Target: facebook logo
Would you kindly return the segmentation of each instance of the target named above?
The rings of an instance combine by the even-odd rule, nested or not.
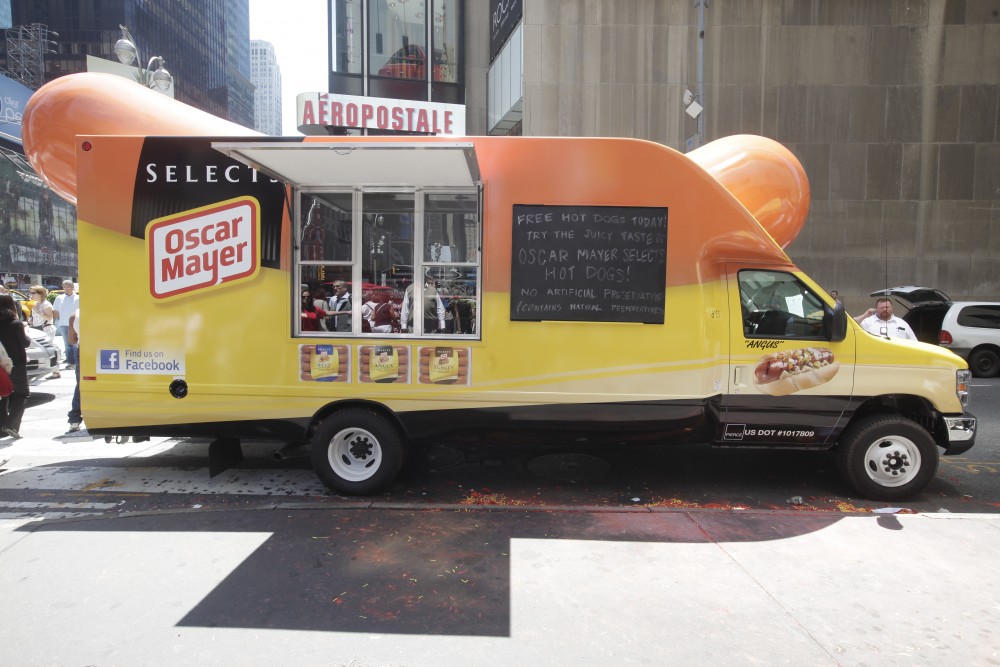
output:
[[[105,370],[118,370],[120,362],[120,355],[118,350],[100,350],[100,369]]]

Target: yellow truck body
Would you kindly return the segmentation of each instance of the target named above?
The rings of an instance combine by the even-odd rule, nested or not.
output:
[[[958,454],[974,444],[975,418],[965,411],[968,375],[964,361],[940,347],[867,335],[782,250],[802,226],[808,209],[808,183],[801,165],[785,147],[763,137],[733,136],[687,155],[651,142],[613,138],[466,137],[270,137],[191,131],[185,136],[154,136],[140,128],[117,134],[99,121],[106,79],[89,77],[40,94],[26,113],[26,148],[40,174],[78,205],[80,281],[89,295],[113,290],[117,309],[82,312],[82,407],[92,434],[208,437],[230,442],[243,438],[309,443],[318,476],[339,493],[373,493],[393,482],[408,448],[418,443],[531,434],[549,441],[592,442],[607,446],[639,438],[730,446],[836,450],[847,481],[870,498],[897,499],[919,492],[935,474],[939,449]],[[351,300],[326,293],[343,282]]]

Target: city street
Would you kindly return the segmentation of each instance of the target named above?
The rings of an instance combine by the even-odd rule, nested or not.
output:
[[[370,499],[333,497],[318,482],[301,453],[276,461],[274,444],[247,443],[245,461],[211,479],[207,472],[204,440],[155,440],[147,442],[61,441],[74,380],[66,373],[35,385],[19,442],[0,441],[0,632],[2,664],[276,664],[399,665],[548,664],[985,664],[1000,660],[1000,587],[992,573],[1000,542],[999,380],[975,380],[972,410],[982,419],[977,446],[962,457],[944,458],[937,477],[920,497],[896,507],[848,496],[827,454],[635,447],[611,451],[554,449],[532,444],[430,448],[415,460],[392,492]]]
[[[99,2],[0,1],[0,341],[5,414],[0,436],[0,667],[236,666],[769,667],[1000,667],[1000,224],[1000,0],[629,2],[491,0]]]

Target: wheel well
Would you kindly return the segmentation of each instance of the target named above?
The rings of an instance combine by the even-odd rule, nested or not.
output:
[[[1000,346],[992,343],[984,343],[976,346],[970,350],[969,355],[970,357],[978,351],[983,350],[989,350],[995,353],[1000,354]]]
[[[400,436],[406,442],[410,442],[409,434],[399,418],[393,411],[383,404],[373,401],[361,399],[347,399],[327,404],[315,413],[309,425],[307,436],[311,440],[319,424],[331,415],[338,411],[350,408],[366,408],[371,409],[383,416],[394,425]]]
[[[921,426],[928,431],[939,446],[948,446],[947,434],[943,430],[943,425],[937,412],[926,399],[912,395],[895,394],[869,398],[853,413],[850,423],[854,423],[860,418],[872,415],[895,415],[907,418]]]

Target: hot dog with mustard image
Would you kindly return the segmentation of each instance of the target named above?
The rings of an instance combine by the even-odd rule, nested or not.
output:
[[[763,393],[776,396],[782,396],[821,385],[832,379],[838,372],[841,363],[835,361],[832,351],[826,348],[814,348],[810,347],[776,352],[761,358],[755,370],[755,386]]]

